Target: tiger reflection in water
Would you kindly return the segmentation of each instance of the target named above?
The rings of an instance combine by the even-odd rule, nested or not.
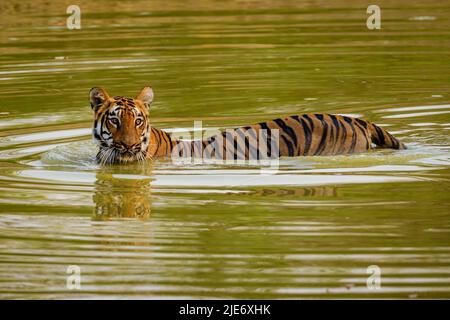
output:
[[[145,220],[150,218],[151,210],[151,179],[130,179],[108,173],[98,173],[95,185],[95,193],[93,199],[95,204],[93,220],[104,220],[126,218],[133,218]],[[256,189],[239,195],[245,197],[266,197],[271,196],[288,198],[293,197],[298,200],[299,197],[306,198],[311,198],[334,197],[338,196],[336,188],[331,186],[313,186],[315,187],[267,188]],[[185,203],[185,198],[180,196],[180,204]]]
[[[150,202],[151,194],[150,179],[141,178],[129,179],[130,175],[125,178],[117,177],[110,173],[98,173],[95,185],[95,192],[93,198],[95,204],[94,213],[94,220],[105,220],[119,218],[135,218],[144,220],[149,218],[151,213]]]

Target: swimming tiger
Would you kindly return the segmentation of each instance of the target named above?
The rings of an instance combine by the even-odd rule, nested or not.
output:
[[[161,157],[187,156],[226,160],[270,159],[286,156],[309,156],[349,154],[363,152],[372,149],[372,143],[383,148],[406,149],[406,145],[380,127],[366,120],[345,116],[329,114],[302,114],[285,117],[225,131],[202,140],[193,140],[189,141],[173,139],[169,133],[151,126],[148,113],[155,94],[151,87],[144,87],[138,96],[134,99],[121,96],[110,97],[104,89],[96,87],[90,90],[90,103],[94,113],[93,138],[100,148],[96,158],[99,163],[123,163]]]

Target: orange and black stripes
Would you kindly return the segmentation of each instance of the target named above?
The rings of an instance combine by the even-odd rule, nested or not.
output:
[[[282,156],[317,156],[347,154],[367,151],[371,149],[373,144],[383,148],[406,149],[405,145],[382,128],[368,121],[346,116],[327,114],[309,114],[295,115],[228,130],[202,140],[189,141],[173,140],[169,133],[150,126],[148,112],[153,99],[153,90],[148,86],[143,88],[135,99],[120,96],[110,97],[104,89],[97,87],[91,89],[89,93],[90,103],[95,116],[93,126],[93,139],[99,146],[97,160],[101,163],[124,163],[134,161],[143,161],[147,158],[164,156],[206,158],[232,160],[252,160],[273,159]]]
[[[232,160],[265,159],[283,156],[294,156],[333,155],[363,152],[371,149],[373,143],[381,147],[399,149],[406,149],[405,145],[381,128],[365,120],[345,116],[326,114],[304,114],[282,118],[225,131],[219,134],[203,140],[187,141],[172,140],[169,134],[155,128],[151,128],[151,156],[203,157],[207,158]]]
[[[393,137],[390,133],[376,125],[372,123],[369,123],[368,127],[372,137],[372,142],[379,146],[383,148],[402,149],[406,149],[406,146],[400,141],[397,138]]]
[[[150,142],[148,150],[148,156],[152,157],[155,156],[170,156],[172,152],[174,144],[169,134],[162,130],[151,127],[150,134]]]

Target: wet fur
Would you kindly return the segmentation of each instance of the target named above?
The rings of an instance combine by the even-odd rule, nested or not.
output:
[[[207,157],[217,159],[257,159],[266,158],[270,152],[271,130],[277,129],[279,133],[279,139],[277,156],[302,156],[347,154],[363,152],[372,149],[372,143],[382,148],[407,149],[404,144],[385,130],[368,121],[351,117],[328,114],[304,114],[275,119],[249,126],[237,128],[202,140],[192,141],[183,141],[173,140],[168,133],[150,126],[148,110],[153,99],[153,92],[150,87],[145,87],[136,99],[119,96],[110,98],[104,89],[98,88],[91,89],[90,95],[91,105],[95,114],[93,133],[94,140],[99,146],[97,161],[102,164],[125,163],[135,161],[144,161],[149,158],[158,157],[182,156]],[[258,145],[258,137],[261,133],[266,135],[267,145]],[[115,125],[112,120],[116,118],[120,125]],[[141,119],[143,124],[137,125],[137,119]]]

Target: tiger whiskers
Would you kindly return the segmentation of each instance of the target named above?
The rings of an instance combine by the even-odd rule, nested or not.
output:
[[[117,150],[113,148],[107,148],[109,149],[102,148],[97,155],[97,159],[99,162],[99,163],[103,165],[108,164],[112,164],[116,158],[117,156]]]
[[[123,153],[116,148],[112,147],[110,148],[101,148],[98,153],[96,157],[97,161],[102,165],[120,163],[127,163],[136,161],[143,163],[147,158],[147,151],[141,151],[143,150],[136,151],[132,151],[128,153]],[[149,157],[150,159],[153,157]]]
[[[100,149],[99,153],[98,153],[97,157],[100,163],[101,164],[103,165],[112,163],[113,154],[115,153],[115,149],[110,148],[108,149]]]
[[[140,152],[136,154],[136,160],[139,162],[143,162],[145,161],[145,157],[143,152]]]

